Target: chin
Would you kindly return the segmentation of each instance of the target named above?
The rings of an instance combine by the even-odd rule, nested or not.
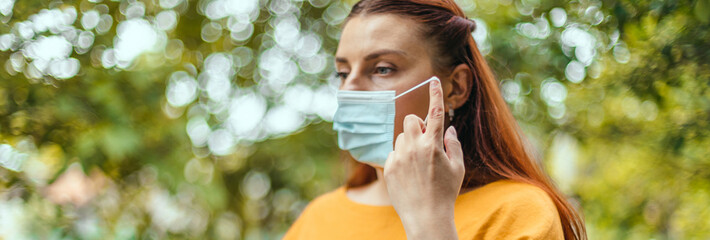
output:
[[[382,170],[385,167],[383,166],[378,164],[372,163],[364,163],[374,168]]]

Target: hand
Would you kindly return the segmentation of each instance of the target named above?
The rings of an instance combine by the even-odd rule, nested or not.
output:
[[[407,115],[404,120],[402,133],[397,136],[393,153],[389,155],[384,167],[384,177],[392,204],[401,219],[409,238],[421,237],[425,238],[432,237],[439,239],[443,236],[450,236],[452,228],[455,237],[456,233],[454,222],[454,204],[460,189],[465,171],[461,146],[457,138],[455,129],[451,125],[444,135],[444,111],[443,92],[440,82],[433,80],[430,84],[430,100],[427,124],[415,115]],[[437,236],[422,237],[421,232]],[[440,235],[431,231],[448,231]]]

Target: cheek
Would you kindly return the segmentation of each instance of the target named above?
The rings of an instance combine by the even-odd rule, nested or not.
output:
[[[428,110],[429,100],[428,90],[428,86],[425,86],[420,89],[418,89],[398,99],[395,106],[396,110],[395,121],[394,137],[396,142],[396,137],[403,132],[403,122],[406,115],[411,114],[415,114],[423,120],[426,118]]]

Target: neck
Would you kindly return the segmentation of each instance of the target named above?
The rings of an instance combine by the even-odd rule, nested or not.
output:
[[[371,188],[372,193],[379,197],[375,198],[377,199],[377,204],[380,205],[391,205],[391,203],[388,192],[386,182],[384,178],[383,168],[375,168],[377,174],[377,178],[372,184]]]
[[[369,183],[355,188],[348,189],[347,193],[348,197],[352,200],[363,204],[379,206],[392,206],[386,184],[384,178],[383,170],[380,168],[375,168],[376,172],[376,179]]]

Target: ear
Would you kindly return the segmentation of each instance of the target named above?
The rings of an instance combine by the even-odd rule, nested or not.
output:
[[[448,78],[450,83],[448,91],[445,91],[445,107],[448,108],[449,103],[455,109],[459,108],[467,101],[471,91],[473,83],[473,76],[470,67],[466,64],[463,63],[456,66],[453,70]]]

